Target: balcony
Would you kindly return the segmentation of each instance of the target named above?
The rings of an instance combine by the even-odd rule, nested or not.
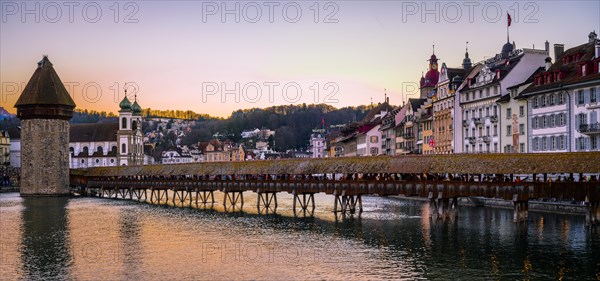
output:
[[[470,144],[475,144],[476,142],[476,138],[474,137],[468,137],[468,140]]]
[[[464,120],[462,121],[463,127],[466,127],[470,125],[470,124],[469,120]]]
[[[405,139],[414,139],[414,134],[411,132],[406,132],[402,134],[402,137]]]
[[[594,123],[590,124],[580,124],[579,127],[579,132],[583,134],[596,134],[600,133],[600,123]]]
[[[492,115],[494,116],[490,116],[490,121],[493,123],[497,123],[498,121],[498,116],[496,115]]]
[[[473,118],[473,123],[474,121],[475,125],[481,125],[482,123],[482,118],[480,117],[476,118]]]
[[[484,143],[490,143],[491,141],[491,137],[489,136],[483,136],[482,140],[483,140]]]

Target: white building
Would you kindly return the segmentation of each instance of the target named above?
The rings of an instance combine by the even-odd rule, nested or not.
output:
[[[502,145],[502,153],[524,153],[528,151],[528,138],[529,134],[527,129],[529,126],[527,100],[519,97],[523,90],[530,86],[533,79],[527,79],[527,81],[508,88],[509,93],[501,97],[497,102],[502,113],[502,117],[500,129],[500,142]]]
[[[194,162],[192,156],[188,153],[183,152],[181,149],[177,148],[178,149],[171,149],[163,151],[162,154],[161,160],[162,164],[174,164],[190,163]]]
[[[141,114],[142,110],[136,100],[132,105],[127,97],[125,91],[125,98],[121,101],[118,122],[114,123],[76,124],[71,125],[69,134],[70,168],[85,168],[103,166],[132,165],[142,165],[149,160],[144,158],[143,145],[142,122]]]
[[[10,142],[10,166],[15,167],[21,167],[21,140],[19,139],[11,139]]]
[[[455,118],[462,121],[461,130],[456,129],[456,147],[461,146],[463,153],[480,153],[501,152],[501,139],[499,135],[501,126],[509,126],[504,120],[496,102],[500,98],[508,93],[507,88],[521,83],[543,64],[544,59],[548,56],[547,50],[525,49],[515,49],[514,44],[506,43],[503,47],[501,53],[481,63],[481,67],[475,67],[467,77],[460,90],[459,97],[461,119]]]
[[[310,144],[310,157],[313,158],[321,158],[325,157],[326,153],[326,145],[325,138],[320,134],[313,134],[311,135]]]
[[[599,151],[600,131],[598,117],[600,110],[599,92],[600,88],[600,41],[593,31],[588,37],[588,42],[564,51],[564,46],[560,44],[554,44],[556,61],[535,75],[532,85],[523,91],[521,96],[527,99],[530,113],[529,120],[531,125],[529,129],[529,152]]]

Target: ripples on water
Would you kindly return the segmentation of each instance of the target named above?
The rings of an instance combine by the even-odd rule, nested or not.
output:
[[[430,222],[428,203],[390,198],[366,197],[363,201],[365,212],[360,216],[335,217],[332,212],[333,196],[315,195],[317,207],[313,216],[294,217],[291,207],[292,196],[279,193],[277,215],[257,215],[255,194],[245,193],[244,212],[224,213],[221,201],[215,204],[215,210],[151,205],[142,203],[94,198],[21,198],[14,193],[0,195],[0,277],[5,280],[24,279],[48,280],[53,279],[98,280],[134,279],[151,280],[174,280],[191,279],[214,280],[248,279],[295,280],[385,279],[488,280],[542,279],[595,280],[600,277],[600,228],[586,229],[583,216],[530,213],[528,224],[513,224],[511,210],[460,207],[458,222]],[[216,193],[218,201],[223,196]]]

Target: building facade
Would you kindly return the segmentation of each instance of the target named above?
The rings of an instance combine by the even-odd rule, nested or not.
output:
[[[481,67],[475,68],[473,75],[469,75],[460,90],[460,110],[462,114],[462,125],[461,136],[455,138],[464,153],[499,153],[501,146],[499,134],[501,126],[510,126],[503,118],[496,101],[508,93],[507,88],[521,83],[542,65],[548,54],[547,50],[523,49],[515,49],[513,44],[507,42],[503,47],[501,53],[481,63]]]
[[[555,44],[555,62],[548,65],[544,70],[534,75],[532,84],[521,93],[521,97],[527,99],[529,113],[529,152],[538,152],[597,151],[599,146],[600,129],[598,125],[598,118],[600,105],[598,94],[600,90],[600,43],[594,31],[588,35],[588,42],[564,51],[564,45]]]

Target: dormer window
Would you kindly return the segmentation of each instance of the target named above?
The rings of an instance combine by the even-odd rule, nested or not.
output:
[[[586,76],[587,72],[587,68],[585,64],[584,63],[581,67],[582,78],[584,76]]]

